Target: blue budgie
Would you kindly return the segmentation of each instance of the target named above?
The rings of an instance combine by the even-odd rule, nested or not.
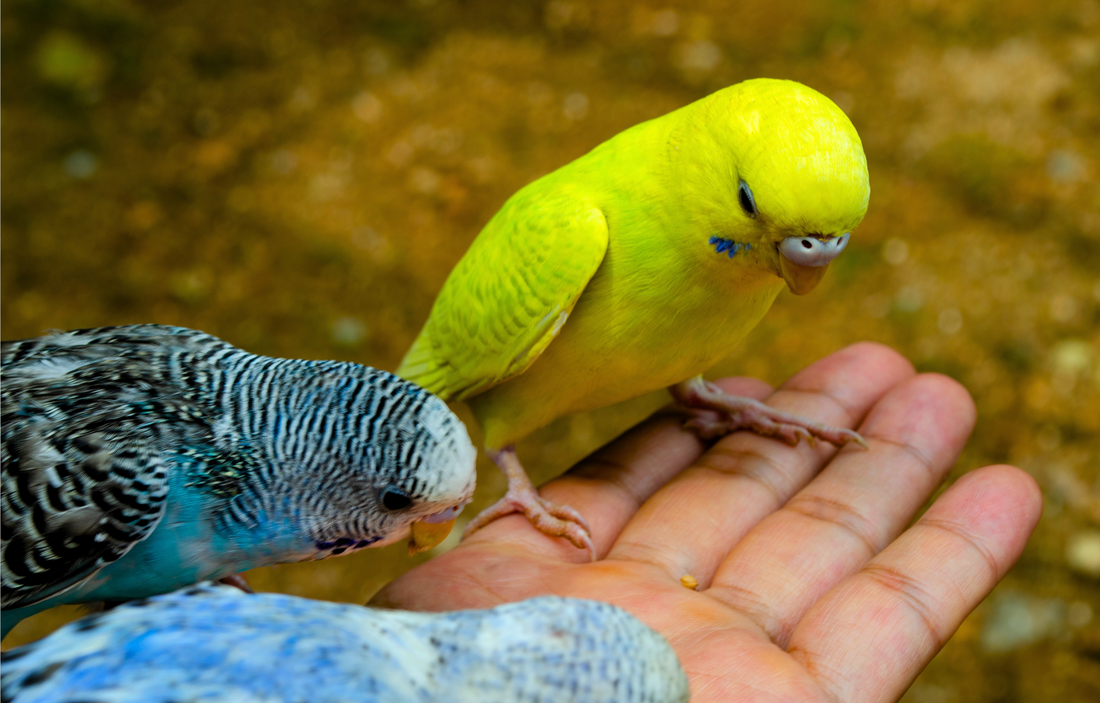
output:
[[[352,363],[277,359],[249,354],[205,333],[178,327],[141,325],[71,331],[2,344],[3,635],[22,618],[57,604],[147,597],[264,565],[325,558],[410,537],[410,551],[430,548],[443,539],[475,488],[475,450],[461,422],[435,396],[391,374]]]
[[[44,639],[3,654],[0,693],[5,703],[40,703],[77,700],[118,703],[166,703],[178,701],[257,703],[399,702],[506,703],[569,701],[573,703],[670,703],[688,700],[688,681],[671,647],[655,632],[618,607],[594,601],[544,597],[489,609],[433,614],[380,610],[272,594],[247,595],[226,585],[201,584],[182,591],[132,603],[74,622]]]

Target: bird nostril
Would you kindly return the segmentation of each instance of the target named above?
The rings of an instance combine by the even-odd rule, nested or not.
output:
[[[803,239],[801,242],[803,248],[808,249],[812,249],[813,245],[811,241],[807,239]]]

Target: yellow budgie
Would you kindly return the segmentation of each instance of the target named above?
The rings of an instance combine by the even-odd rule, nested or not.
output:
[[[509,479],[506,497],[471,522],[466,534],[510,512],[522,512],[544,533],[563,537],[594,554],[586,523],[575,509],[539,498],[512,448],[516,439],[564,415],[612,404],[665,386],[686,407],[721,412],[721,420],[699,418],[688,423],[708,437],[743,428],[793,444],[815,436],[837,444],[862,440],[855,432],[820,425],[723,392],[699,375],[724,359],[765,313],[784,285],[801,296],[814,288],[866,213],[869,196],[868,170],[860,139],[846,115],[823,95],[794,81],[757,79],[734,85],[664,116],[626,130],[575,161],[524,187],[492,218],[447,279],[425,325],[396,373],[449,400],[466,400],[485,433],[487,452]]]

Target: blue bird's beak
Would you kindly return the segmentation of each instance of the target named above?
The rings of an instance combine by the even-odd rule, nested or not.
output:
[[[465,506],[465,502],[428,516],[420,521],[413,522],[410,527],[410,538],[408,544],[408,552],[410,556],[429,550],[439,545],[449,535],[455,524],[457,517]]]

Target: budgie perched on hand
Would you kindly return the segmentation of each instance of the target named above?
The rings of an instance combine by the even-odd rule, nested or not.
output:
[[[40,641],[3,654],[0,695],[5,703],[40,703],[75,700],[146,703],[194,701],[240,703],[276,701],[315,703],[358,701],[365,703],[536,703],[546,701],[581,703],[675,703],[688,701],[688,681],[669,643],[625,611],[605,603],[548,596],[487,609],[435,614],[380,610],[271,594],[246,595],[231,587],[202,584],[176,593],[135,602],[72,623]]]
[[[411,534],[410,550],[429,549],[444,538],[475,488],[475,451],[462,424],[438,398],[392,374],[352,363],[277,359],[250,354],[202,332],[177,327],[141,325],[65,332],[3,344],[0,365],[2,380],[3,634],[21,619],[57,604],[145,597],[264,565],[323,558],[393,542]]]
[[[757,79],[734,85],[664,116],[630,128],[580,158],[524,187],[491,219],[447,279],[425,325],[396,372],[448,400],[466,400],[484,431],[489,454],[508,476],[506,497],[470,523],[466,534],[503,515],[521,510],[543,533],[565,537],[595,555],[585,521],[575,510],[539,498],[515,455],[513,441],[563,415],[601,407],[666,386],[685,407],[720,412],[720,420],[702,416],[688,423],[710,438],[742,427],[792,443],[817,437],[837,444],[862,438],[849,430],[827,427],[721,391],[699,375],[724,359],[765,313],[784,285],[799,296],[813,290],[865,214],[869,197],[868,170],[860,139],[846,115],[823,95],[792,81]]]

